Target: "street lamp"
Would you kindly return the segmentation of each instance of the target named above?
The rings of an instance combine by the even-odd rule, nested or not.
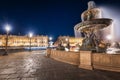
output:
[[[69,51],[70,47],[69,43],[69,39],[67,38],[65,39],[66,43],[65,50],[68,51]]]
[[[65,39],[67,43],[68,39],[68,38]]]
[[[6,36],[6,40],[5,49],[5,53],[2,55],[9,55],[7,54],[8,46],[8,41],[9,33],[11,29],[11,27],[8,23],[6,26],[5,24]]]
[[[53,43],[52,40],[54,38],[50,37],[49,38],[49,47],[51,47]]]
[[[49,37],[50,42],[53,38],[51,37]]]
[[[31,51],[31,39],[33,35],[33,33],[29,33],[29,37],[30,41],[29,51]]]

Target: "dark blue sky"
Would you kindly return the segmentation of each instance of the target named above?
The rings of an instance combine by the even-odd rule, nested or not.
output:
[[[0,0],[0,33],[2,34],[4,33],[4,29],[2,28],[5,23],[9,23],[12,27],[12,31],[11,32],[12,34],[16,34],[21,33],[19,34],[23,35],[27,34],[29,31],[33,31],[34,34],[41,34],[55,37],[55,38],[60,35],[67,35],[74,36],[74,29],[73,31],[74,25],[75,25],[81,21],[80,17],[82,12],[87,9],[87,2],[90,0]],[[115,5],[119,7],[120,1],[118,0],[93,0],[95,1],[97,5],[106,4],[111,5]]]

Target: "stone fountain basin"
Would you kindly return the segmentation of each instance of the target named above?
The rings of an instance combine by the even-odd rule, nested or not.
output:
[[[105,18],[101,18],[99,19],[95,19],[87,21],[82,22],[77,24],[75,28],[76,28],[76,30],[82,31],[86,31],[90,29],[102,29],[106,27],[107,27],[112,24],[112,19]]]

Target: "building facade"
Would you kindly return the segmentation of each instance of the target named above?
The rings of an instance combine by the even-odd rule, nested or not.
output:
[[[29,36],[20,36],[14,35],[10,35],[8,38],[8,46],[15,46],[26,47],[30,46],[30,40]],[[33,36],[31,39],[31,46],[36,47],[47,47],[48,45],[48,36],[43,36],[37,35],[39,36]],[[6,35],[0,35],[0,44],[1,48],[3,46],[5,46],[6,42]]]
[[[59,36],[57,40],[54,45],[56,46],[60,43],[63,45],[61,46],[66,46],[68,42],[71,47],[73,46],[76,46],[78,43],[81,47],[83,38],[82,37],[80,38],[73,37],[67,36]]]

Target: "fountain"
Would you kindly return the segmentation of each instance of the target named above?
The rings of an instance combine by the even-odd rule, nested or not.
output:
[[[75,26],[74,28],[75,32],[75,36],[78,37],[78,36],[81,37],[81,33],[83,33],[85,37],[82,44],[81,49],[82,50],[96,50],[97,52],[102,51],[100,52],[104,52],[106,48],[105,42],[104,42],[106,34],[110,34],[110,28],[112,27],[110,27],[112,24],[112,19],[106,18],[102,18],[101,11],[99,8],[97,8],[94,1],[89,1],[88,4],[88,10],[84,11],[81,16],[82,22],[81,22],[76,25]],[[108,32],[105,32],[106,31]]]

